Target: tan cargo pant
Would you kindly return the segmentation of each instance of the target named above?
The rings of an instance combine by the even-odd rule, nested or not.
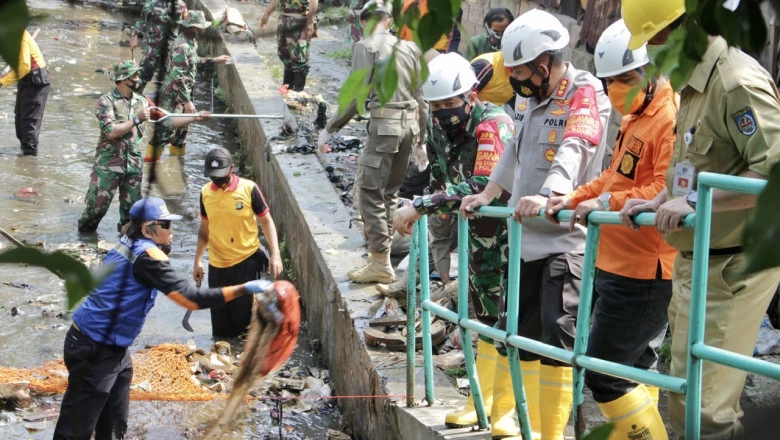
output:
[[[397,193],[404,180],[409,162],[413,144],[418,140],[419,128],[415,110],[407,110],[406,115],[396,119],[371,117],[368,127],[368,138],[365,148],[358,161],[355,184],[358,190],[358,208],[364,223],[364,231],[369,251],[373,253],[384,253],[390,250],[392,241],[391,228],[397,205]]]
[[[780,280],[780,269],[771,269],[745,277],[739,273],[746,259],[743,254],[722,256],[710,256],[709,268],[704,342],[709,345],[749,356],[753,353],[760,324]],[[743,414],[739,402],[747,372],[705,361],[703,365],[701,422],[701,440],[732,439],[743,431],[739,420]],[[669,310],[669,322],[672,334],[672,348],[671,375],[686,378],[691,291],[692,260],[678,253],[675,263],[673,279],[673,295]],[[685,420],[685,395],[669,393],[669,414],[673,429],[684,434]]]

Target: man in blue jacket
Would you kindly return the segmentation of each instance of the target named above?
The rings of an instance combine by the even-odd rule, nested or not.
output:
[[[173,237],[172,222],[181,219],[180,215],[170,214],[163,199],[148,197],[135,203],[130,210],[131,221],[126,227],[119,243],[105,256],[104,265],[113,265],[112,271],[100,286],[93,290],[72,316],[73,324],[67,333],[64,346],[64,361],[69,373],[68,386],[62,401],[60,414],[53,439],[91,439],[94,431],[96,440],[123,438],[127,425],[129,406],[129,394],[133,373],[132,359],[127,349],[139,334],[159,291],[187,309],[202,309],[225,303],[243,295],[266,292],[272,283],[264,280],[256,280],[240,285],[217,288],[196,288],[174,270],[168,258]]]

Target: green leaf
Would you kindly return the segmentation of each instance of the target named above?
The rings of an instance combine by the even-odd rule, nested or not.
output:
[[[436,12],[430,11],[420,19],[417,29],[414,29],[415,41],[418,45],[423,53],[432,48],[441,37],[443,33],[437,21],[438,16]]]
[[[0,55],[10,66],[14,70],[18,69],[20,47],[23,33],[29,22],[29,13],[25,0],[7,0],[0,3],[0,17],[2,17],[2,26],[0,26]]]
[[[368,76],[371,72],[371,68],[365,68],[354,72],[348,77],[341,89],[338,96],[339,114],[343,113],[353,101],[356,103],[357,109],[361,115],[365,112],[364,104],[367,97],[371,90],[371,85]]]
[[[0,253],[0,263],[22,263],[47,269],[64,280],[68,298],[68,308],[71,309],[94,288],[98,287],[111,270],[111,266],[105,266],[91,271],[81,263],[69,256],[60,252],[48,253],[29,247],[17,247]]]
[[[777,220],[777,208],[780,204],[780,163],[776,163],[772,168],[766,187],[759,197],[757,207],[746,227],[744,235],[744,248],[747,260],[744,272],[747,275],[780,265],[780,224]]]
[[[614,424],[607,423],[596,428],[589,433],[585,436],[580,439],[582,440],[607,440],[611,433],[614,428]]]
[[[398,73],[395,65],[396,55],[395,47],[390,57],[384,62],[384,66],[380,71],[378,77],[374,79],[377,83],[377,91],[380,99],[380,103],[383,107],[392,98],[398,84]]]

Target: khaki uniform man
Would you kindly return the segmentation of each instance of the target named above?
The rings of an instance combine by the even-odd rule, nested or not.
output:
[[[651,201],[635,200],[628,202],[621,213],[626,223],[635,226],[629,217],[643,211],[657,211],[656,226],[668,243],[679,251],[674,264],[672,300],[669,309],[669,321],[672,332],[671,375],[686,378],[686,366],[692,269],[693,230],[678,227],[682,218],[694,212],[696,203],[695,176],[702,171],[763,179],[780,157],[780,95],[771,77],[756,61],[737,48],[730,48],[722,37],[710,37],[706,52],[680,90],[680,107],[677,120],[674,152],[666,177],[667,190]],[[742,249],[743,232],[757,200],[756,196],[715,190],[713,194],[713,208],[708,271],[708,284],[704,343],[746,355],[752,354],[761,320],[780,280],[780,269],[776,268],[747,276],[740,274],[745,258]],[[740,399],[747,372],[704,361],[701,418],[701,439],[733,439],[742,431]],[[647,44],[649,54],[667,42],[668,34],[684,20],[685,4],[684,0],[668,0],[649,3],[636,0],[623,0],[623,13],[626,24],[633,36],[628,48]],[[669,394],[669,411],[673,429],[684,432],[685,399],[683,395]]]
[[[391,100],[382,108],[376,91],[372,90],[369,97],[370,120],[368,126],[368,141],[358,163],[355,187],[359,190],[358,207],[365,224],[365,232],[368,248],[371,254],[367,266],[347,273],[351,280],[360,283],[392,283],[395,279],[395,274],[390,262],[391,224],[397,205],[397,193],[404,179],[413,147],[420,142],[420,133],[425,132],[428,106],[422,98],[419,86],[414,87],[412,75],[421,71],[420,50],[412,43],[400,41],[388,32],[392,20],[390,4],[381,4],[371,1],[364,7],[361,18],[364,22],[372,17],[378,18],[374,32],[353,46],[352,72],[367,68],[375,68],[395,51],[395,68],[398,74],[398,85]],[[353,101],[350,106],[329,121],[319,135],[318,144],[321,152],[326,151],[326,144],[332,134],[339,130],[356,114],[359,103]]]

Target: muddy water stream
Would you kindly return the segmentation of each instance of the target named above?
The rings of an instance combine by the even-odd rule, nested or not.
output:
[[[28,4],[35,18],[31,26],[42,28],[37,40],[46,58],[53,81],[43,123],[38,157],[20,157],[13,124],[14,87],[0,90],[0,225],[24,242],[43,244],[47,250],[83,244],[94,249],[100,239],[111,244],[117,242],[118,203],[116,198],[96,234],[79,234],[76,230],[77,220],[84,208],[83,199],[87,186],[98,133],[94,111],[96,98],[114,88],[111,78],[95,70],[109,69],[115,62],[131,58],[130,50],[118,43],[128,39],[122,28],[124,22],[135,23],[136,16],[122,11],[109,12],[91,5],[72,6],[58,0],[30,0]],[[4,264],[0,269],[0,365],[19,368],[33,368],[48,360],[61,358],[64,336],[71,322],[68,313],[60,313],[65,307],[63,286],[59,279],[42,269]],[[200,187],[208,181],[202,174],[204,157],[210,148],[219,145],[236,150],[235,135],[229,123],[219,119],[191,125],[184,170],[186,190],[182,195],[166,197],[170,211],[184,215],[184,219],[176,225],[171,259],[175,268],[185,274],[191,273],[198,223],[198,196]],[[131,406],[128,438],[168,439],[195,438],[192,430],[221,408],[222,402],[133,402]],[[193,341],[206,350],[212,344],[209,311],[194,312],[190,321],[195,333],[187,333],[180,325],[184,310],[161,294],[131,352],[160,343]],[[283,412],[283,437],[293,439],[324,438],[327,428],[338,428],[339,414],[329,406],[321,410],[295,414]],[[274,403],[252,402],[245,426],[235,433],[235,438],[279,438],[279,423],[271,417]],[[38,430],[28,432],[19,416],[0,411],[0,438],[51,439],[55,420],[48,421]],[[298,346],[289,365],[305,370],[313,366],[319,368],[304,325]],[[196,89],[196,104],[199,109],[209,109],[211,102],[211,82],[205,78]],[[56,407],[60,395],[36,400],[42,407]],[[17,198],[13,193],[28,186],[41,195]],[[159,171],[175,176],[166,152]],[[224,106],[216,99],[215,113],[224,112]],[[241,351],[240,341],[232,341],[234,353]],[[43,295],[56,295],[54,303]],[[2,249],[13,245],[3,240]]]

